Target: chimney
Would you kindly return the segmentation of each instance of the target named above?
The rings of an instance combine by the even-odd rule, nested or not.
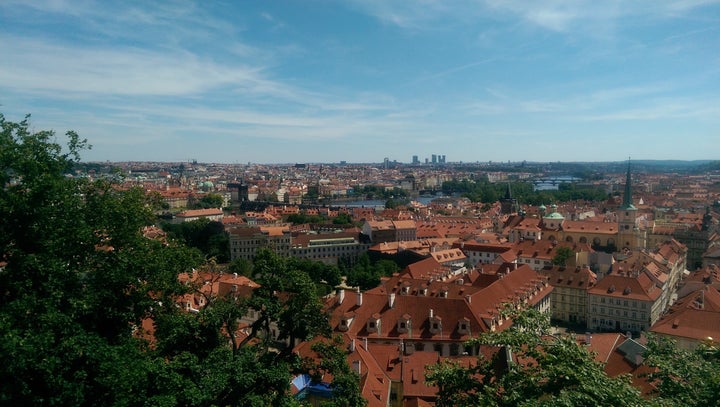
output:
[[[350,345],[350,352],[355,352],[356,340],[354,339],[352,339]]]
[[[391,309],[392,308],[394,307],[395,299],[396,294],[394,293],[390,293],[388,296],[388,305]]]
[[[592,334],[590,332],[586,332],[585,335],[585,343],[586,345],[590,345],[592,341]]]
[[[341,304],[343,303],[345,296],[345,290],[343,289],[339,289],[337,295],[338,293],[338,303]]]
[[[471,297],[470,295],[466,295],[465,298],[468,304],[472,303],[471,302]]]
[[[353,368],[358,374],[359,375],[361,375],[361,361],[359,360],[355,360],[352,362]]]
[[[368,340],[366,336],[363,340],[363,348],[366,350],[368,350]]]
[[[430,309],[429,312],[429,317],[432,318],[434,317],[434,313],[433,309]]]
[[[361,306],[363,301],[363,296],[361,290],[360,292],[360,288],[357,288],[357,292],[356,290],[357,296],[356,305],[359,306]]]

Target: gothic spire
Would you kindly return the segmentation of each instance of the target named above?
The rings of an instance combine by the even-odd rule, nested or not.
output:
[[[631,174],[630,162],[628,159],[628,166],[627,170],[623,201],[622,209],[636,209],[632,203]]]

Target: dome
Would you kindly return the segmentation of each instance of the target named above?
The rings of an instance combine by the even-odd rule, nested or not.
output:
[[[543,217],[543,219],[556,219],[560,220],[565,218],[559,213],[555,212],[554,212]]]

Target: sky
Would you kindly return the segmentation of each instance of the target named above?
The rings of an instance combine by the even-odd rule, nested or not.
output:
[[[75,130],[94,147],[83,153],[83,161],[189,161],[228,163],[382,162],[384,158],[409,163],[415,154],[422,161],[434,154],[445,155],[447,162],[526,161],[621,161],[627,159],[720,159],[720,0],[411,0],[181,1],[1,0],[0,5],[0,112],[10,121],[20,121],[29,113],[33,130],[53,129],[61,141],[66,130]]]

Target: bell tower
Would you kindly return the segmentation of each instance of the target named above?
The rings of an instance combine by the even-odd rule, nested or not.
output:
[[[617,249],[626,248],[632,249],[644,248],[644,241],[642,234],[637,225],[638,209],[633,205],[632,198],[632,185],[630,161],[628,159],[628,165],[622,205],[617,209],[618,221],[618,238]]]

